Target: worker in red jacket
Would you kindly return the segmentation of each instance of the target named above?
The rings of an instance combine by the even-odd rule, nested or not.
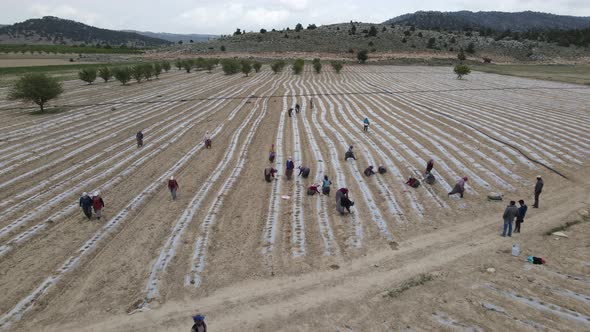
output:
[[[93,196],[92,199],[92,203],[95,214],[98,220],[100,220],[102,214],[101,212],[103,207],[105,206],[102,198],[100,195],[99,191],[95,191]]]
[[[174,200],[176,200],[176,195],[177,191],[179,188],[179,186],[177,182],[174,178],[172,175],[168,181],[168,187],[171,193],[173,201]]]

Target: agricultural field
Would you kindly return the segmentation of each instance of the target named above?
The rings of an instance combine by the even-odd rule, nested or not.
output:
[[[5,99],[7,88],[0,90],[0,330],[28,331],[40,327],[49,331],[114,330],[186,330],[191,325],[190,314],[204,312],[211,330],[299,331],[304,330],[367,331],[459,329],[483,330],[588,330],[590,326],[590,249],[587,242],[590,237],[590,87],[476,72],[458,81],[449,67],[351,65],[336,74],[328,66],[318,75],[308,65],[301,76],[286,70],[276,75],[267,67],[249,76],[172,70],[151,81],[123,86],[116,82],[87,85],[79,81],[65,81],[65,93],[52,104],[66,107],[60,114],[31,115],[27,105]],[[508,201],[523,198],[530,207],[522,232],[510,238],[501,238],[502,214]],[[105,202],[102,220],[88,220],[77,205],[81,193],[99,190]],[[428,159],[434,159],[436,183],[413,189],[404,184],[410,175],[421,179]],[[335,210],[335,190],[346,186],[355,204],[351,214],[341,215]],[[311,177],[286,180],[284,165],[290,156],[296,164],[311,167]],[[306,187],[318,182],[327,174],[333,183],[331,195],[307,196]],[[267,184],[263,176],[272,143],[276,152],[277,179]],[[531,208],[535,176],[542,175],[545,185],[539,209]],[[446,196],[458,179],[467,175],[466,197]],[[172,200],[165,181],[173,175],[180,185],[178,200]],[[546,235],[548,231],[567,222],[569,239]],[[385,165],[387,173],[367,177],[362,173],[368,165]],[[546,258],[547,265],[526,264],[527,254]],[[343,160],[349,145],[353,145],[358,160]],[[504,194],[504,202],[487,201],[490,191]],[[522,250],[520,257],[512,257],[509,250],[517,242]],[[137,148],[134,135],[143,130],[144,146]],[[287,110],[298,103],[302,111],[289,118]],[[213,148],[205,150],[203,137],[209,131]],[[365,116],[371,121],[368,133],[362,130]]]

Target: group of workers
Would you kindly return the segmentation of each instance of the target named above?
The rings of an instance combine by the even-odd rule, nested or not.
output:
[[[102,215],[102,210],[105,205],[99,191],[95,191],[91,197],[87,192],[83,193],[79,200],[79,206],[81,207],[84,214],[91,221],[93,209],[97,219],[100,220]]]

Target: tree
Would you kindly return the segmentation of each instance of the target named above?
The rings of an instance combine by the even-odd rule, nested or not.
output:
[[[183,41],[181,40],[177,42],[179,43],[177,44],[182,45],[183,43]]]
[[[113,70],[114,77],[124,85],[131,80],[132,75],[131,74],[131,70],[130,68],[125,66],[126,67],[120,67]]]
[[[214,68],[217,64],[217,59],[206,59],[205,62],[205,69],[209,72],[207,73],[211,73]]]
[[[457,76],[458,79],[462,79],[462,77],[468,75],[471,71],[470,69],[467,65],[459,64],[454,67],[454,71]]]
[[[183,61],[179,59],[176,59],[174,63],[178,70],[181,70],[183,67]]]
[[[144,76],[144,72],[143,65],[139,64],[134,66],[133,66],[130,68],[131,72],[131,76],[138,82],[136,83],[140,83]]]
[[[298,23],[295,28],[295,31],[298,32],[304,29],[303,28],[303,27],[301,23]]]
[[[280,60],[273,62],[271,65],[271,69],[274,73],[275,74],[282,71],[286,64],[284,60]]]
[[[256,61],[256,62],[252,63],[254,64],[252,65],[256,73],[260,72],[262,65],[262,63]]]
[[[97,70],[94,68],[87,68],[79,71],[78,76],[81,80],[86,82],[90,84],[96,80],[97,74]]]
[[[226,51],[226,47],[223,45],[220,46],[220,51],[225,52]]]
[[[221,61],[222,69],[226,75],[231,75],[240,72],[241,68],[240,64],[237,60],[233,59],[225,59]]]
[[[241,35],[242,34],[241,29],[237,28],[235,32],[234,31],[234,36],[239,35]]]
[[[301,74],[304,68],[304,60],[302,59],[296,59],[292,66],[293,73],[296,75],[297,75]]]
[[[260,33],[263,34],[267,32],[267,30],[265,29],[260,29]]]
[[[321,71],[322,65],[319,58],[315,58],[314,60],[313,58],[313,67],[316,73],[319,74]]]
[[[357,58],[359,62],[359,63],[364,64],[368,59],[368,51],[366,50],[362,50],[357,53]]]
[[[309,24],[307,27],[308,30],[312,30],[317,29],[317,26],[314,24]]]
[[[187,59],[187,60],[182,61],[182,68],[184,68],[187,73],[191,73],[190,72],[193,66],[193,61],[191,59]]]
[[[169,61],[164,61],[161,63],[162,69],[166,72],[167,72],[171,69],[171,65]]]
[[[383,25],[382,32],[386,32],[387,30],[388,29],[384,26]]]
[[[61,83],[57,81],[57,79],[50,77],[42,73],[31,73],[22,77],[17,81],[9,92],[8,98],[12,100],[20,100],[33,102],[39,106],[42,113],[44,110],[44,106],[48,101],[57,97],[63,92],[63,87]]]
[[[473,42],[470,42],[467,47],[465,51],[470,54],[474,54],[475,52],[475,47]]]
[[[159,78],[159,76],[162,71],[162,66],[159,62],[155,62],[153,65],[153,72],[155,77],[158,78]]]
[[[356,29],[357,31],[356,25],[352,24],[350,31],[350,34],[355,35],[356,33]]]
[[[241,63],[241,69],[242,73],[244,73],[246,77],[247,77],[252,70],[252,64],[247,60],[242,60]]]
[[[459,54],[458,52],[457,58],[461,61],[465,61],[466,59],[465,53],[464,53],[463,49],[460,49]]]
[[[433,37],[429,38],[429,39],[426,47],[430,49],[433,49],[435,47],[436,39]]]
[[[98,76],[103,79],[105,83],[109,81],[112,78],[113,74],[111,70],[107,67],[106,66],[98,69]]]
[[[337,74],[339,74],[343,66],[342,62],[338,61],[332,61],[331,64],[332,68],[334,69]]]
[[[150,80],[153,75],[154,77],[154,67],[151,65],[153,64],[142,64],[141,67],[143,75],[143,76],[146,80]]]
[[[423,36],[422,32],[420,32],[416,35],[420,38],[424,37]]]
[[[371,26],[368,32],[368,36],[371,37],[376,37],[378,32],[375,26]]]

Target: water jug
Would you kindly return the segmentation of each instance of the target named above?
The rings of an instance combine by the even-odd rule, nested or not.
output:
[[[519,245],[515,244],[513,244],[512,249],[512,256],[519,256],[520,252],[520,248]]]

